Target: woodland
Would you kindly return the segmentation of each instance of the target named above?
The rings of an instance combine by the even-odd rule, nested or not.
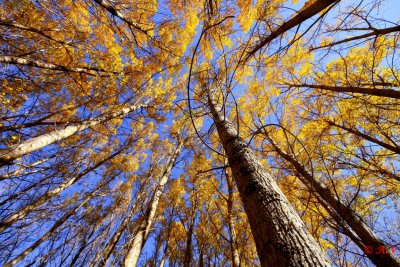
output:
[[[391,0],[162,0],[0,0],[0,266],[188,266],[276,267],[363,266],[400,267],[400,56],[399,2]]]

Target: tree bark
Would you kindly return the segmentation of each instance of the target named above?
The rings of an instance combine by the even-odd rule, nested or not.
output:
[[[0,166],[12,164],[12,161],[23,156],[40,149],[46,146],[62,140],[88,128],[108,121],[112,119],[127,115],[129,113],[141,108],[148,107],[145,103],[144,105],[134,105],[109,114],[103,115],[97,118],[88,120],[74,125],[70,125],[64,128],[53,131],[30,139],[18,144],[9,147],[5,149],[0,149]]]
[[[186,267],[191,267],[192,255],[192,242],[195,219],[195,216],[192,216],[188,231],[187,232],[186,248],[185,249],[183,266]]]
[[[160,262],[160,263],[159,267],[164,267],[165,261],[165,256],[163,256]]]
[[[395,27],[391,27],[382,29],[370,28],[371,32],[361,35],[348,38],[338,41],[334,42],[324,45],[313,48],[309,51],[313,51],[315,50],[324,48],[328,47],[332,47],[336,45],[361,39],[363,39],[374,36],[378,37],[380,35],[384,35],[395,32],[400,31],[400,26],[393,26]]]
[[[248,54],[245,61],[246,61],[260,49],[272,41],[279,36],[283,34],[287,31],[298,25],[315,15],[322,11],[333,4],[338,2],[341,0],[308,0],[305,4],[297,14],[293,17],[284,23],[275,30],[274,30],[266,37],[259,42]]]
[[[283,158],[293,165],[295,168],[305,179],[300,179],[319,195],[340,217],[342,219],[349,225],[352,231],[356,234],[363,244],[365,246],[371,246],[375,249],[386,245],[359,217],[349,206],[343,203],[327,188],[314,178],[312,174],[300,163],[290,155],[283,151],[269,135],[265,130],[265,134],[274,148],[275,151]],[[384,253],[379,254],[371,253],[366,256],[377,266],[385,267],[386,266],[400,267],[400,260],[394,253],[382,254]],[[366,247],[360,246],[361,251]],[[358,241],[357,245],[361,245]]]
[[[20,57],[10,56],[0,56],[0,63],[17,65],[21,65],[39,68],[43,69],[59,71],[68,72],[84,73],[90,75],[94,75],[95,72],[100,72],[113,74],[117,75],[121,73],[117,72],[108,71],[103,69],[92,67],[82,67],[72,68],[45,62]]]
[[[400,91],[399,91],[392,89],[387,89],[381,88],[383,89],[371,88],[362,87],[350,86],[333,86],[323,85],[301,84],[294,84],[292,85],[288,85],[291,86],[301,88],[308,88],[317,89],[336,92],[347,93],[356,93],[376,96],[385,97],[389,98],[400,99]]]
[[[125,266],[130,267],[136,267],[139,257],[147,239],[150,233],[150,230],[155,218],[156,213],[160,198],[164,190],[164,188],[169,179],[171,172],[176,160],[180,153],[182,146],[182,142],[179,142],[178,146],[175,150],[170,157],[168,161],[158,184],[154,192],[145,214],[132,241],[127,255],[125,259]]]
[[[283,193],[271,176],[257,160],[255,154],[238,134],[236,130],[230,122],[222,115],[221,108],[217,107],[212,97],[208,94],[208,102],[212,117],[217,129],[220,140],[223,146],[229,162],[236,183],[243,202],[244,208],[248,217],[260,260],[261,266],[277,267],[284,266],[329,266],[324,254],[320,247],[307,230],[304,224]]]
[[[234,225],[234,222],[232,213],[233,209],[233,182],[231,177],[225,169],[225,174],[227,182],[228,188],[227,209],[227,218],[230,237],[231,257],[232,267],[240,267],[240,260],[237,241],[237,237]]]
[[[106,266],[106,264],[114,249],[123,233],[127,227],[129,222],[131,218],[137,210],[137,206],[138,202],[137,200],[135,203],[128,214],[124,219],[110,240],[104,248],[103,250],[99,251],[92,263],[91,262],[90,267],[92,267],[96,265],[96,264],[99,260],[101,257],[101,260],[98,265],[99,267]],[[137,198],[139,199],[142,197],[140,196]]]
[[[202,248],[200,249],[199,250],[199,267],[203,267],[205,266],[204,263],[204,257]]]
[[[119,18],[129,25],[136,29],[137,30],[147,35],[148,35],[148,31],[145,30],[139,25],[123,15],[121,12],[116,9],[106,1],[104,0],[94,0],[98,5],[105,9],[111,14]]]
[[[171,218],[168,223],[167,232],[167,237],[165,241],[165,246],[164,248],[162,257],[160,262],[159,267],[163,267],[165,263],[167,258],[168,258],[167,254],[168,252],[168,248],[171,232],[171,227],[173,222],[173,218]],[[172,212],[173,213],[175,208],[176,207],[173,207]]]

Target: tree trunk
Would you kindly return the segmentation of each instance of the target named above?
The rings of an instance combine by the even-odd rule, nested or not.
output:
[[[106,264],[108,260],[119,240],[126,228],[131,218],[137,210],[137,205],[139,201],[136,201],[135,203],[128,214],[115,232],[110,240],[104,248],[100,251],[98,253],[93,261],[90,265],[90,267],[92,267],[96,265],[96,264],[99,260],[101,257],[101,260],[98,265],[99,267],[106,266]],[[137,199],[141,199],[140,195]]]
[[[265,134],[273,146],[276,152],[283,158],[292,164],[295,168],[305,179],[300,179],[321,197],[350,227],[352,231],[356,234],[363,244],[363,245],[358,242],[355,243],[359,245],[361,250],[365,250],[365,246],[372,246],[376,251],[380,246],[387,246],[359,217],[349,206],[343,203],[327,188],[314,178],[312,174],[300,163],[290,155],[283,151],[269,135],[265,130]],[[384,253],[377,254],[373,253],[366,255],[375,265],[384,267],[387,266],[400,266],[400,259],[393,253],[384,254]]]
[[[302,88],[310,88],[331,91],[335,92],[348,93],[355,93],[362,94],[371,95],[390,98],[400,99],[400,91],[399,91],[392,89],[384,89],[370,88],[351,86],[338,86],[318,85],[306,84],[303,84],[299,85],[290,85],[292,86]]]
[[[205,265],[204,266],[204,261],[203,248],[199,249],[199,265],[197,266],[201,267],[204,267]]]
[[[13,145],[5,149],[0,149],[0,167],[4,165],[8,165],[12,164],[12,161],[23,156],[40,149],[46,146],[62,140],[75,134],[76,133],[84,130],[94,126],[108,121],[112,119],[127,115],[127,114],[136,110],[148,106],[145,104],[143,105],[134,105],[130,107],[122,109],[116,112],[109,114],[103,115],[97,118],[88,120],[74,125],[70,125],[64,128],[53,131],[30,139],[23,142],[19,144]]]
[[[95,2],[103,8],[107,10],[110,14],[119,18],[137,30],[143,33],[148,36],[148,32],[141,27],[140,25],[126,17],[118,10],[108,3],[107,1],[103,0],[94,0],[94,2]]]
[[[12,56],[0,56],[0,63],[6,64],[21,65],[39,68],[50,70],[54,70],[58,71],[69,72],[83,73],[91,75],[94,75],[95,72],[103,72],[117,75],[121,73],[117,72],[114,72],[103,69],[92,67],[85,67],[71,68],[64,66],[40,61],[36,60],[33,60],[25,58]]]
[[[130,267],[136,267],[139,257],[147,239],[150,233],[150,230],[154,220],[160,198],[164,190],[165,185],[169,179],[171,172],[176,160],[180,153],[182,146],[181,141],[178,146],[170,157],[164,170],[160,180],[154,192],[145,214],[132,241],[127,255],[125,259],[125,266]]]
[[[81,254],[88,245],[88,242],[94,233],[95,232],[93,228],[90,233],[86,232],[84,234],[84,238],[82,243],[72,259],[69,265],[69,267],[72,267],[77,266],[76,263],[81,256]],[[90,245],[90,242],[89,243]]]
[[[162,259],[161,259],[159,267],[164,267],[165,261],[165,256],[163,255]]]
[[[227,210],[227,219],[230,237],[231,257],[232,267],[240,267],[240,260],[237,242],[237,238],[236,233],[234,226],[234,221],[232,213],[233,209],[233,182],[231,177],[225,169],[225,174],[227,182],[228,188]]]
[[[248,217],[260,260],[262,266],[276,267],[285,266],[329,266],[324,254],[319,245],[308,232],[304,224],[283,193],[271,176],[257,160],[253,152],[239,135],[231,123],[223,117],[221,110],[211,98],[209,94],[208,99],[209,107],[221,141],[228,159],[233,175],[243,202],[244,208]]]
[[[276,38],[296,26],[299,25],[308,19],[322,11],[332,5],[340,1],[341,0],[308,0],[297,14],[284,23],[275,30],[274,30],[268,35],[259,42],[248,54],[245,60],[246,61],[259,50],[268,44]]]
[[[163,267],[167,258],[168,248],[171,231],[171,228],[173,221],[172,217],[169,221],[168,226],[167,237],[165,241],[165,246],[163,252],[162,258],[160,262],[159,267]],[[172,213],[174,213],[174,211],[175,207],[173,207]]]
[[[184,258],[183,266],[186,267],[191,267],[192,251],[192,241],[194,226],[195,218],[194,215],[191,219],[191,222],[189,228],[187,232],[187,238],[185,251]]]

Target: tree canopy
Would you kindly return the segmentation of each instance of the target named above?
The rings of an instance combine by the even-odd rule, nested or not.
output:
[[[174,0],[157,1],[129,0],[0,0],[0,264],[4,266],[310,266],[400,266],[400,56],[400,23],[391,10],[400,8],[394,1],[372,0],[345,1],[335,0],[214,0],[196,1]]]

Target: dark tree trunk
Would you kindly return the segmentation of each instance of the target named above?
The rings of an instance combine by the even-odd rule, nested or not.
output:
[[[242,138],[238,136],[238,133],[231,123],[223,117],[221,109],[217,107],[213,99],[209,96],[209,107],[221,141],[225,151],[235,181],[242,199],[245,211],[248,217],[256,245],[259,258],[262,266],[274,267],[277,266],[329,266],[324,254],[320,247],[307,230],[305,225],[291,205],[275,181],[257,160],[255,155]]]

